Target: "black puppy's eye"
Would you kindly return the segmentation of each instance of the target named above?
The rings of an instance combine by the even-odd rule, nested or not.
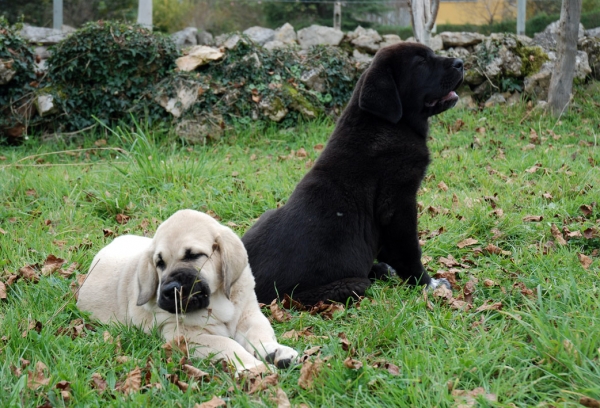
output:
[[[203,256],[207,256],[203,253],[192,253],[191,249],[186,249],[183,261],[193,261],[198,259]]]

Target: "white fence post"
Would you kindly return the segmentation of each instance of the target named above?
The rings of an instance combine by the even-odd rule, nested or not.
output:
[[[53,0],[53,28],[56,30],[61,30],[62,32],[63,20],[63,0]]]

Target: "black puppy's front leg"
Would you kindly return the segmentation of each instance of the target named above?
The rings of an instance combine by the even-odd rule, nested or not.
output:
[[[408,205],[398,206],[391,220],[383,229],[381,237],[381,246],[377,258],[380,263],[385,263],[394,268],[398,276],[407,282],[414,285],[431,285],[432,279],[425,270],[421,262],[421,249],[419,244],[417,226],[417,210],[416,203],[411,203]]]

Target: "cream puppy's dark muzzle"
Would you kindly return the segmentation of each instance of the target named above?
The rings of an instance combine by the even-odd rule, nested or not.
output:
[[[197,270],[192,268],[181,268],[170,273],[166,280],[161,283],[158,304],[161,309],[171,313],[188,313],[208,307],[210,300],[210,289],[208,285],[200,276]]]

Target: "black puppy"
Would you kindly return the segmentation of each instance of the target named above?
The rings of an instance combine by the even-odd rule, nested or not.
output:
[[[275,297],[287,294],[307,305],[323,300],[345,302],[348,298],[362,296],[373,278],[382,278],[394,273],[412,284],[434,287],[448,282],[431,278],[423,268],[417,230],[417,210],[416,195],[430,159],[426,141],[428,134],[428,118],[454,106],[458,99],[455,91],[463,80],[463,60],[436,56],[428,47],[415,43],[401,43],[379,50],[370,66],[359,79],[351,99],[319,159],[297,186],[284,207],[264,213],[257,222],[242,238],[256,282],[256,291],[259,302],[270,303]]]

